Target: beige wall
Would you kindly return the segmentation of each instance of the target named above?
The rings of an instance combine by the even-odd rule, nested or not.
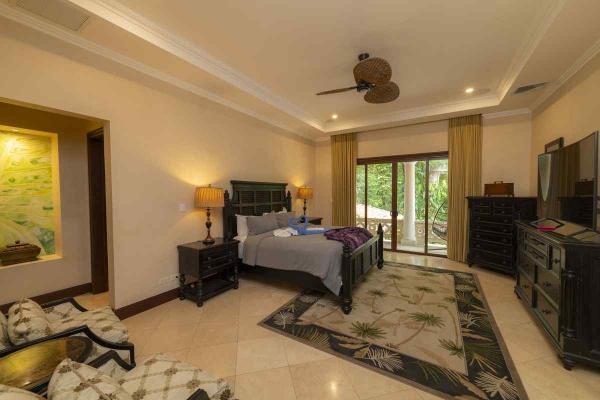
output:
[[[528,196],[535,195],[535,191],[531,188],[529,177],[529,160],[531,149],[531,119],[529,114],[501,118],[483,119],[482,160],[482,183],[490,183],[496,181],[513,182],[515,186],[515,196]]]
[[[98,123],[21,107],[0,102],[0,125],[4,125],[35,130],[57,133],[58,137],[59,166],[60,170],[62,251],[58,258],[44,261],[0,268],[0,305],[20,298],[38,295],[90,282],[90,257],[86,138],[85,134],[99,126]]]
[[[230,179],[277,181],[288,182],[295,196],[295,187],[312,183],[315,165],[315,146],[271,126],[215,104],[145,79],[127,70],[46,37],[8,23],[0,26],[0,47],[2,51],[0,96],[21,101],[99,118],[110,121],[109,138],[111,186],[112,258],[114,307],[121,307],[176,287],[176,281],[161,285],[158,280],[178,273],[176,245],[200,239],[205,235],[204,214],[197,211],[179,212],[180,203],[192,208],[194,187],[210,183],[227,188]],[[213,226],[216,237],[222,233],[221,212],[216,212]],[[2,280],[2,286],[14,284],[14,279]]]
[[[483,127],[483,161],[482,170],[483,184],[499,180],[514,182],[516,195],[532,195],[528,177],[531,142],[531,124],[529,115],[507,117],[488,119],[484,118]],[[448,151],[447,132],[448,120],[434,122],[361,133],[357,137],[359,158]],[[329,141],[317,143],[316,157],[315,197],[311,214],[322,215],[327,223],[331,223],[331,158]]]
[[[531,171],[530,181],[533,188],[537,188],[537,155],[544,151],[544,145],[559,137],[564,137],[565,145],[571,144],[600,129],[600,55],[597,55],[577,73],[539,108],[534,112],[532,126]]]

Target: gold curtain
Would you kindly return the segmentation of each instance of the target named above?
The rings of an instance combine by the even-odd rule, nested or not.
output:
[[[332,221],[334,226],[355,226],[356,204],[356,175],[357,149],[356,134],[351,133],[349,134],[336,135],[331,137],[332,180]]]
[[[449,159],[448,231],[448,259],[465,262],[467,257],[468,243],[468,205],[466,197],[481,195],[482,180],[481,175],[482,153],[482,123],[481,114],[449,119],[448,137]]]

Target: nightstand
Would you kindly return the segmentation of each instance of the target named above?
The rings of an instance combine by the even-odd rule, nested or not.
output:
[[[207,299],[232,288],[237,289],[239,285],[238,280],[238,240],[225,240],[216,237],[214,245],[206,245],[201,241],[178,245],[179,266],[180,300],[187,298],[196,302],[198,307],[203,306],[203,301]]]

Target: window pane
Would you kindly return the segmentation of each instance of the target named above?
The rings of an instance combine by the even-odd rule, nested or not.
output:
[[[359,227],[365,227],[365,195],[366,191],[365,180],[365,165],[357,165],[356,170],[356,221],[355,225]]]
[[[429,197],[428,201],[429,213],[429,227],[428,250],[428,254],[447,255],[447,216],[448,194],[448,159],[442,160],[430,160],[429,187]]]
[[[426,161],[412,161],[408,162],[398,163],[398,211],[397,224],[398,250],[422,253],[425,249],[424,246],[425,240],[424,236],[425,184],[425,175]]]
[[[392,205],[392,163],[384,164],[370,164],[367,168],[367,229],[375,235],[379,223],[383,224],[384,234],[384,248],[391,249],[391,229],[392,221],[391,217]]]

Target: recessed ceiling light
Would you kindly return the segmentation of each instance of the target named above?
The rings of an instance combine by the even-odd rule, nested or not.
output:
[[[470,88],[465,89],[465,93],[470,94],[474,92],[476,90],[472,87],[468,87]]]
[[[331,117],[331,119],[335,120],[338,119],[338,115],[336,114],[332,114]]]

